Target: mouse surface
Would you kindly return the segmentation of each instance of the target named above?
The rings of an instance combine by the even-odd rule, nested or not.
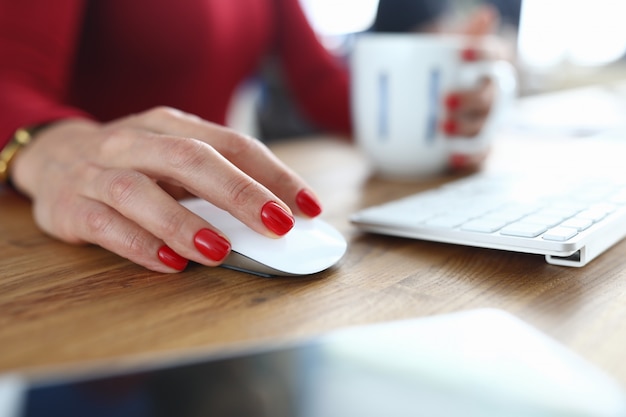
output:
[[[275,239],[264,236],[251,229],[229,213],[204,200],[196,198],[179,201],[182,205],[214,226],[227,236],[232,245],[231,253],[221,266],[264,276],[293,276],[313,274],[324,270],[336,264],[345,254],[347,247],[347,243],[344,237],[332,226],[319,218],[309,219],[297,217],[294,227],[285,236]]]

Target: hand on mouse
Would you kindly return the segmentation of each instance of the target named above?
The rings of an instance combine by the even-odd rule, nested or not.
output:
[[[257,140],[177,110],[161,107],[104,124],[81,119],[71,119],[55,122],[38,133],[34,141],[17,156],[12,167],[11,177],[15,186],[32,199],[35,221],[47,233],[66,242],[77,244],[90,243],[96,244],[149,269],[161,272],[175,272],[185,269],[189,259],[208,266],[218,266],[231,250],[229,239],[210,224],[179,204],[176,199],[196,195],[228,211],[255,231],[273,237],[284,235],[294,226],[294,214],[315,217],[321,212],[320,204],[306,183],[287,167],[265,146]]]

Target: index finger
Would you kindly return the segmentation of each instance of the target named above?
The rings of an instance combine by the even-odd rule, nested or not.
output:
[[[266,187],[288,205],[294,213],[310,217],[314,217],[320,214],[322,210],[321,205],[316,195],[304,180],[278,158],[260,141],[252,137],[241,134],[231,129],[207,121],[193,115],[169,108],[158,108],[135,119],[134,123],[156,132],[198,139],[208,144],[240,170]]]

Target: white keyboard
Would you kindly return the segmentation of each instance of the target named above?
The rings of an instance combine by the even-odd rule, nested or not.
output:
[[[351,216],[351,222],[364,231],[418,239],[544,255],[548,263],[567,266],[583,266],[626,236],[626,180],[593,179],[569,180],[551,175],[529,178],[507,176],[501,177],[479,174],[447,184],[439,188],[362,210]]]

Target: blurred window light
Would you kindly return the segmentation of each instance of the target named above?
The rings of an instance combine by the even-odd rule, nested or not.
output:
[[[522,63],[531,67],[553,67],[562,61],[565,54],[567,39],[566,31],[557,27],[563,22],[561,18],[564,10],[567,6],[568,0],[549,0],[545,1],[525,0],[522,4],[520,23],[518,37],[518,53]]]
[[[626,51],[626,26],[623,19],[626,14],[626,1],[622,0],[523,0],[518,42],[519,59],[522,63],[531,67],[544,68],[553,67],[563,63],[585,66],[599,66],[611,63],[625,55]]]
[[[369,29],[374,21],[378,4],[378,0],[300,0],[304,11],[316,32],[323,36],[339,36],[362,31]]]
[[[578,16],[572,16],[572,22],[580,23],[572,27],[570,32],[571,42],[569,57],[573,63],[583,65],[601,65],[609,63],[622,57],[626,51],[626,25],[623,20],[626,15],[626,1],[622,0],[579,0],[579,6],[572,11],[578,12]]]

